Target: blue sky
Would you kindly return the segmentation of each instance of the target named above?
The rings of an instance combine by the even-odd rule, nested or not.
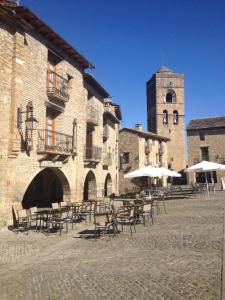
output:
[[[121,105],[123,116],[124,126],[133,127],[136,122],[141,122],[146,128],[146,82],[160,66],[164,65],[179,73],[185,73],[185,100],[186,124],[193,118],[212,116],[225,115],[225,0],[219,0],[128,0],[116,0],[112,1],[102,0],[21,0],[20,4],[28,7],[69,42],[90,61],[97,67],[92,73],[97,79],[109,92],[113,96],[113,100]]]

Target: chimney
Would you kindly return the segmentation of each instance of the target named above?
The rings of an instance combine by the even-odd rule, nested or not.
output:
[[[142,124],[138,123],[136,124],[135,125],[135,130],[139,131],[143,131],[143,127]]]

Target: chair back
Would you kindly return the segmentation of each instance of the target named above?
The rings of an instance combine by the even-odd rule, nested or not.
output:
[[[123,205],[125,206],[130,205],[130,201],[128,200],[123,200]]]
[[[59,209],[59,203],[57,201],[56,203],[52,203],[52,208],[55,209]]]
[[[134,210],[133,206],[130,210],[129,217],[132,218],[134,217],[135,208]]]
[[[68,206],[67,202],[64,201],[59,203],[61,208],[63,208]]]
[[[143,209],[144,212],[150,212],[151,208],[151,204],[144,204]]]
[[[100,226],[106,226],[106,225],[109,221],[108,215],[98,215],[94,214],[94,224]]]
[[[61,212],[61,218],[64,219],[68,218],[69,212],[69,210],[67,209],[63,209]]]
[[[20,209],[22,210],[17,210],[17,213],[18,219],[25,218],[27,218],[28,215],[26,209]]]
[[[37,207],[31,207],[30,210],[31,215],[34,215],[35,212],[37,212]]]

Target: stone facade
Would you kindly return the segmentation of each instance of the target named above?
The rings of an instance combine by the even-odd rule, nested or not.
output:
[[[164,67],[162,67],[157,71],[147,83],[147,106],[148,130],[162,136],[168,137],[171,140],[168,144],[168,167],[176,171],[181,171],[186,167],[185,140],[184,111],[184,78],[183,74],[178,74]]]
[[[207,160],[219,163],[225,164],[225,117],[213,117],[209,118],[196,119],[191,120],[187,128],[188,155],[188,165],[191,166],[203,160]],[[221,185],[221,177],[225,177],[225,171],[217,171],[216,181],[220,187]],[[193,173],[189,173],[189,182],[195,182],[201,180],[201,176],[198,179]]]
[[[125,179],[124,176],[127,173],[148,165],[156,167],[162,166],[167,168],[167,144],[169,139],[155,134],[150,132],[143,131],[141,124],[137,124],[135,129],[125,128],[121,129],[119,135],[120,161],[121,159],[120,170],[120,193],[136,190],[141,186],[147,184],[143,178]]]
[[[104,89],[94,78],[85,73],[85,69],[92,66],[83,56],[63,40],[27,8],[15,7],[0,4],[0,110],[1,114],[0,125],[0,227],[5,226],[12,223],[12,206],[23,206],[27,207],[32,204],[38,206],[69,199],[79,201],[85,198],[98,197],[118,192],[118,132],[121,115],[119,106],[107,100],[109,95]],[[31,132],[27,130],[24,121],[33,115],[38,121],[38,129]],[[23,112],[19,119],[23,122],[18,125],[18,107]],[[87,130],[91,130],[92,137],[88,141]],[[103,135],[105,128],[107,124],[107,136]],[[31,103],[33,112],[28,107]],[[36,198],[32,198],[34,194]]]

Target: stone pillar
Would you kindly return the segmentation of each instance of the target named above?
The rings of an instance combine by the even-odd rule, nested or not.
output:
[[[16,158],[20,152],[21,146],[21,138],[20,133],[17,127],[17,111],[19,106],[22,105],[23,98],[24,80],[24,66],[23,68],[24,60],[24,34],[17,32],[14,35],[14,40],[12,62],[12,73],[11,94],[11,98],[10,121],[10,125],[9,146],[9,150],[8,154],[9,158]]]

